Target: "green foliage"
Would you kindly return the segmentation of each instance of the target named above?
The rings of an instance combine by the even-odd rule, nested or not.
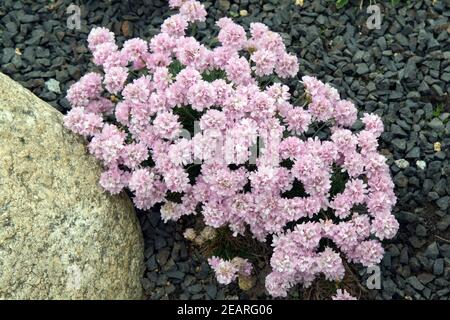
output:
[[[282,195],[285,199],[286,198],[305,197],[307,195],[304,189],[303,184],[296,179],[294,181],[292,189],[289,190],[283,193]]]
[[[336,5],[337,9],[340,9],[347,5],[348,1],[349,0],[336,0]]]
[[[337,166],[336,165],[333,169],[332,179],[331,186],[330,194],[331,196],[332,197],[339,193],[343,192],[345,188],[345,185],[349,178],[347,172],[343,172],[341,168]]]
[[[179,120],[181,123],[184,129],[188,130],[192,136],[194,133],[194,122],[201,118],[201,112],[194,110],[189,106],[184,106],[182,107],[175,107],[173,110],[174,114],[178,115],[179,116]]]
[[[228,260],[241,255],[239,254],[244,253],[231,241],[233,236],[231,230],[226,227],[217,229],[216,238],[213,240],[219,244],[213,251],[214,255]]]
[[[225,71],[217,69],[212,69],[214,70],[209,70],[202,73],[202,79],[208,82],[211,82],[218,79],[226,79],[226,75]]]
[[[168,68],[170,73],[175,77],[180,71],[184,69],[184,67],[178,60],[174,59],[172,63],[170,64]]]
[[[191,184],[194,184],[196,180],[196,178],[200,175],[201,171],[201,165],[199,164],[190,164],[185,167],[185,169],[188,173],[188,176]]]
[[[168,191],[166,195],[166,199],[169,201],[177,203],[181,203],[182,201],[182,193],[178,192],[174,192]]]
[[[433,112],[433,116],[435,117],[439,117],[444,110],[443,104],[438,104],[440,105],[437,105]]]

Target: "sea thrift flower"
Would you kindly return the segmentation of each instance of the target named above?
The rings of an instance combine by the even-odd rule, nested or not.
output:
[[[121,51],[115,51],[110,53],[103,64],[103,67],[105,71],[113,67],[125,67],[127,66],[129,62],[129,58],[126,54]]]
[[[181,128],[180,124],[177,116],[170,112],[159,112],[153,122],[155,133],[162,138],[167,139],[174,139],[178,134]]]
[[[110,169],[102,173],[100,177],[100,185],[106,190],[112,194],[118,194],[127,186],[129,177],[129,173],[120,169],[116,166],[112,166]]]
[[[176,14],[166,19],[163,23],[161,27],[161,30],[163,34],[171,35],[171,36],[176,38],[183,37],[188,26],[188,22],[185,16],[184,16],[180,14]]]
[[[182,138],[177,141],[169,147],[169,151],[168,156],[171,162],[175,165],[186,165],[190,163],[192,163],[193,152],[192,147],[192,141]]]
[[[212,106],[216,100],[216,96],[214,88],[211,84],[205,81],[199,81],[190,88],[187,93],[188,101],[190,105],[191,103],[192,108],[196,110],[201,111]]]
[[[253,55],[252,53],[251,60],[256,63],[254,68],[256,75],[261,76],[268,75],[272,74],[274,68],[277,61],[274,53],[268,50],[260,49],[262,50],[257,50]]]
[[[218,39],[224,47],[229,47],[238,50],[242,49],[244,45],[247,40],[245,31],[243,27],[236,24],[229,18],[222,18],[216,23],[220,26],[220,31],[218,35]]]
[[[168,201],[161,207],[160,211],[161,215],[161,219],[165,222],[170,221],[175,221],[181,216],[180,207],[179,205],[173,202]]]
[[[364,124],[367,130],[371,131],[376,137],[379,137],[384,130],[384,127],[380,117],[378,115],[365,113],[362,119],[362,121]]]
[[[207,64],[208,56],[208,51],[205,46],[199,43],[195,38],[191,37],[181,38],[176,41],[176,48],[174,49],[176,58],[184,65],[192,67],[198,69],[203,70]]]
[[[357,118],[357,110],[353,103],[347,100],[341,100],[336,103],[334,112],[335,112],[334,118],[335,118],[337,124],[342,126],[351,127],[356,120]]]
[[[192,0],[169,0],[169,6],[180,11],[162,22],[161,32],[147,41],[137,38],[127,40],[120,49],[112,33],[104,28],[94,28],[88,36],[88,45],[99,71],[86,74],[67,91],[67,98],[72,108],[64,118],[65,127],[89,139],[89,152],[102,162],[104,170],[99,179],[100,185],[112,195],[125,189],[133,194],[133,202],[138,209],[147,210],[158,204],[163,222],[179,220],[183,215],[199,213],[206,227],[198,236],[191,228],[183,235],[197,244],[203,244],[214,237],[216,228],[228,228],[236,238],[249,233],[258,241],[271,241],[270,273],[266,277],[265,287],[272,297],[286,297],[290,288],[298,284],[308,288],[320,275],[331,281],[340,281],[345,275],[344,260],[368,267],[380,263],[384,252],[381,241],[395,236],[399,226],[392,212],[396,199],[387,159],[378,152],[378,140],[384,128],[380,116],[365,113],[362,119],[363,129],[353,127],[357,119],[357,106],[351,101],[341,99],[337,89],[312,76],[302,76],[301,81],[305,90],[293,104],[288,86],[278,82],[266,86],[259,77],[284,78],[296,76],[299,66],[297,57],[287,52],[281,36],[261,23],[251,23],[249,33],[230,18],[221,18],[217,23],[219,44],[211,49],[186,33],[191,23],[205,21],[206,10],[200,2]],[[208,261],[221,284],[228,284],[239,278],[243,284],[252,272],[251,262],[238,256],[229,261],[214,256]],[[334,299],[348,299],[353,298],[345,291],[338,291]],[[178,201],[171,200],[175,194]]]
[[[217,281],[221,284],[227,285],[234,281],[237,277],[238,268],[231,261],[227,261],[220,259],[216,257],[211,258],[207,260],[214,271],[216,275]]]
[[[132,143],[134,144],[129,144],[125,145],[121,152],[121,162],[126,166],[129,168],[133,169],[139,166],[143,161],[147,159],[148,155],[148,151],[146,146],[142,143]]]
[[[121,152],[124,147],[125,137],[125,133],[119,130],[116,126],[109,124],[104,124],[102,131],[94,136],[89,144],[89,150],[94,156],[100,160],[104,161],[105,164],[109,164],[116,163],[119,159]]]
[[[288,54],[284,53],[279,59],[277,64],[275,64],[275,70],[278,75],[282,78],[286,78],[293,77],[298,73],[299,69],[298,61],[297,57],[290,54]]]
[[[102,76],[97,73],[91,72],[81,77],[79,81],[72,85],[67,92],[67,98],[70,103],[75,107],[81,107],[85,106],[92,100],[97,99],[100,95],[102,91]]]
[[[191,0],[187,0],[181,4],[180,10],[180,14],[186,17],[186,19],[190,22],[201,21],[199,22],[204,21],[207,14],[207,13],[204,7],[200,2]]]
[[[74,132],[81,135],[85,137],[92,136],[99,132],[103,125],[103,118],[95,113],[91,113],[87,112],[82,108],[77,107],[70,110],[64,117],[64,122],[65,126]]]
[[[356,298],[352,296],[344,289],[338,289],[336,295],[335,294],[332,298],[332,300],[357,300]]]
[[[166,33],[160,33],[151,39],[150,44],[150,49],[155,53],[159,53],[165,56],[170,56],[172,52],[172,51],[175,47],[175,39],[168,34]]]
[[[169,0],[169,6],[172,8],[178,8],[187,0]]]
[[[251,74],[251,70],[250,66],[248,62],[245,58],[240,58],[234,57],[230,59],[225,67],[225,70],[228,78],[236,84],[239,85],[249,85],[252,81]]]
[[[126,85],[122,91],[122,95],[125,101],[130,102],[133,104],[144,104],[148,103],[152,89],[153,84],[148,76],[143,76]]]
[[[235,257],[230,261],[224,260],[214,256],[207,261],[216,274],[217,281],[222,284],[228,284],[232,282],[239,276],[248,276],[251,274],[252,266],[247,260],[239,257]]]
[[[88,46],[91,51],[95,51],[95,50],[99,44],[100,45],[106,43],[113,43],[115,42],[115,38],[114,33],[111,32],[107,29],[103,27],[98,27],[92,29],[88,36]]]
[[[129,180],[129,186],[130,190],[134,192],[135,196],[135,203],[138,208],[143,209],[147,209],[153,206],[156,201],[155,192],[155,186],[153,182],[156,180],[155,174],[147,169],[141,168],[143,169],[138,169],[133,172]]]
[[[134,60],[136,60],[147,53],[148,47],[148,46],[147,42],[139,38],[134,38],[128,40],[124,42],[123,47],[123,52]]]
[[[126,80],[128,76],[128,71],[126,68],[122,67],[112,67],[107,70],[104,81],[105,87],[110,93],[115,94],[122,90]]]
[[[95,50],[93,53],[93,61],[96,65],[101,66],[105,64],[109,56],[113,53],[117,52],[118,48],[118,46],[114,43],[110,42],[106,42],[96,46]]]
[[[95,100],[92,100],[86,105],[85,110],[88,112],[99,114],[103,113],[108,114],[112,113],[113,109],[114,109],[114,105],[111,101],[111,100],[101,97]]]

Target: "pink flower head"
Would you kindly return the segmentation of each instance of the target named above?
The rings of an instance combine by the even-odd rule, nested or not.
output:
[[[299,70],[299,66],[297,57],[293,55],[285,53],[279,58],[278,62],[275,65],[275,70],[278,75],[282,78],[286,78],[293,77],[297,74]]]
[[[113,43],[115,42],[115,38],[114,33],[111,32],[107,29],[103,27],[96,27],[91,30],[88,36],[87,40],[89,49],[93,52],[96,48],[98,45],[106,43]]]
[[[133,169],[139,166],[142,162],[148,158],[148,150],[146,146],[142,143],[132,143],[134,144],[129,144],[125,145],[123,149],[121,151],[121,162],[126,166],[131,169]]]
[[[155,133],[162,138],[171,140],[178,136],[181,129],[181,125],[178,121],[178,116],[177,116],[171,112],[160,112],[156,117],[153,122]]]
[[[101,129],[103,125],[103,121],[102,117],[94,113],[87,112],[82,108],[78,107],[70,110],[64,117],[64,125],[72,131],[85,137],[92,136],[98,133]]]
[[[216,99],[216,94],[213,85],[208,82],[204,81],[200,81],[196,83],[188,90],[187,95],[188,101],[191,105],[194,110],[201,111],[210,107],[213,105]]]
[[[255,63],[255,67],[253,69],[255,70],[255,74],[259,76],[269,75],[273,73],[273,70],[277,61],[274,53],[268,50],[262,49],[261,49],[252,54],[251,59]]]
[[[154,53],[158,53],[162,54],[166,56],[170,56],[175,47],[175,39],[172,37],[167,33],[160,33],[152,38],[150,42],[150,48]]]
[[[180,10],[180,14],[186,17],[186,19],[190,22],[200,21],[198,22],[205,21],[205,20],[207,13],[204,7],[200,2],[192,0],[187,0],[181,5]]]
[[[117,162],[124,146],[125,138],[125,133],[119,130],[115,125],[105,124],[101,132],[95,135],[89,144],[89,149],[90,153],[100,160],[101,160],[107,165]]]
[[[285,102],[289,100],[291,96],[289,92],[289,87],[280,83],[275,83],[267,88],[267,93],[278,103],[280,103]]]
[[[162,33],[170,35],[175,38],[178,38],[183,37],[188,26],[188,22],[185,16],[180,14],[175,14],[177,15],[173,15],[165,20],[162,25],[161,28]]]
[[[139,38],[135,38],[125,41],[122,51],[127,58],[127,60],[133,62],[134,68],[138,69],[142,68],[145,64],[144,63],[144,58],[148,53],[148,46],[147,42]]]
[[[106,42],[96,46],[94,51],[93,52],[93,61],[96,65],[101,66],[105,64],[108,59],[108,57],[116,52],[117,52],[118,48],[116,44],[111,42]]]
[[[362,121],[365,125],[367,130],[371,131],[375,136],[375,137],[379,137],[384,130],[384,126],[382,121],[380,117],[378,115],[365,113],[362,119]]]
[[[215,129],[220,130],[224,130],[226,126],[227,122],[226,115],[221,111],[213,109],[211,109],[207,111],[206,112],[202,117],[199,124],[201,130]]]
[[[122,94],[125,100],[131,103],[136,104],[144,104],[148,102],[150,95],[152,91],[153,87],[150,77],[146,76],[143,76],[137,79],[136,79],[131,83],[127,84],[123,89]]]
[[[91,99],[93,100],[99,97],[102,91],[102,79],[101,75],[97,73],[91,72],[81,77],[79,81],[72,85],[67,92],[67,98],[70,103],[75,107],[82,107],[87,105]]]
[[[228,78],[236,84],[239,85],[247,85],[253,82],[251,75],[251,70],[250,66],[248,62],[245,58],[241,57],[241,58],[234,57],[230,59],[225,67],[225,70]]]
[[[261,39],[261,38],[265,33],[269,31],[269,29],[266,24],[260,23],[251,23],[250,26],[250,32],[252,36],[253,39],[257,40]]]
[[[233,48],[220,46],[214,49],[209,57],[209,62],[211,66],[222,69],[224,65],[228,63],[230,59],[238,59],[239,57],[238,52],[234,49]]]
[[[207,64],[208,58],[208,51],[205,46],[199,43],[196,39],[192,37],[186,38],[178,38],[175,53],[176,58],[184,65],[193,67],[197,69],[203,70]]]
[[[169,7],[172,8],[178,8],[187,0],[169,0]]]
[[[335,294],[332,298],[332,300],[357,300],[356,298],[352,296],[344,289],[338,289],[336,295]]]
[[[298,107],[294,108],[292,108],[292,110],[286,114],[285,119],[285,120],[288,126],[288,130],[295,131],[293,132],[300,133],[305,132],[309,129],[308,128],[312,121],[312,117],[310,113],[302,108]]]
[[[347,127],[351,127],[353,125],[357,118],[357,110],[353,103],[351,101],[345,100],[340,100],[336,103],[335,107],[335,111],[334,109],[335,114],[334,118],[335,118],[337,124],[343,126]]]
[[[109,52],[109,54],[106,58],[105,62],[102,65],[105,71],[113,67],[125,67],[128,65],[129,61],[129,57],[128,57],[122,50],[118,51]]]
[[[110,114],[114,108],[114,104],[110,100],[103,97],[99,97],[99,98],[95,100],[92,100],[86,105],[85,110],[88,112],[90,112],[98,114],[104,113],[106,114]]]
[[[141,168],[143,169],[136,169],[132,174],[130,178],[128,183],[130,190],[134,192],[135,196],[135,204],[138,208],[143,209],[148,209],[152,207],[158,200],[155,183],[156,179],[155,174],[147,169]]]
[[[113,166],[101,174],[100,179],[100,185],[111,194],[117,194],[121,192],[128,184],[129,177],[129,173],[126,172],[120,169],[117,166]]]
[[[238,269],[235,264],[234,264],[230,261],[223,260],[216,257],[211,257],[208,261],[210,265],[214,271],[216,275],[217,281],[221,284],[229,284],[235,280],[237,276]]]
[[[247,40],[246,37],[246,33],[243,27],[238,25],[233,22],[228,18],[222,18],[216,23],[219,25],[220,29],[219,33],[218,38],[224,47],[230,47],[238,50],[242,49],[244,45]]]
[[[347,253],[347,256],[353,261],[357,263],[361,263],[364,267],[370,267],[376,265],[380,263],[382,259],[384,254],[384,250],[380,242],[375,240],[367,240],[361,242],[353,248],[353,250]]]
[[[108,69],[106,73],[105,72],[105,77],[104,81],[105,87],[110,93],[114,94],[118,94],[123,88],[125,83],[128,76],[128,69],[123,67],[113,67],[109,69]]]
[[[340,255],[327,246],[324,251],[319,254],[318,263],[318,267],[322,272],[325,276],[326,279],[334,281],[342,280],[345,274],[345,270]]]

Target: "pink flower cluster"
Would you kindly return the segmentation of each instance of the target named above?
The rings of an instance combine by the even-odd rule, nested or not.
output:
[[[271,261],[272,271],[266,279],[266,288],[272,296],[286,296],[289,288],[298,283],[309,285],[320,273],[330,280],[339,280],[344,276],[343,257],[367,267],[380,262],[384,252],[380,240],[392,238],[398,229],[398,224],[391,212],[396,200],[386,159],[377,152],[377,140],[383,130],[381,119],[375,114],[365,114],[362,119],[365,128],[357,132],[351,128],[357,118],[357,110],[352,102],[340,99],[337,90],[313,77],[305,76],[301,79],[307,95],[308,106],[296,106],[290,103],[289,87],[278,83],[263,88],[258,85],[259,77],[275,73],[281,77],[291,77],[298,73],[297,58],[287,52],[280,35],[271,31],[261,23],[251,23],[249,35],[229,18],[218,20],[220,46],[211,49],[185,34],[188,24],[205,20],[206,10],[197,0],[170,0],[170,7],[179,8],[179,13],[165,20],[161,32],[150,40],[130,39],[119,49],[111,32],[104,28],[94,28],[87,39],[95,62],[105,73],[88,73],[68,90],[67,97],[73,108],[65,117],[65,126],[89,139],[89,151],[104,164],[106,171],[100,176],[100,184],[113,195],[127,188],[134,194],[134,204],[142,210],[162,202],[161,214],[164,221],[176,220],[185,215],[201,211],[205,224],[215,228],[227,226],[237,235],[242,235],[248,229],[261,242],[272,234],[274,251]],[[222,284],[232,282],[238,272],[231,262],[212,259],[211,264]],[[337,168],[350,177],[341,193],[331,194],[333,172]],[[308,134],[317,123],[330,125],[330,139],[321,140]],[[286,196],[298,184],[303,185],[304,195],[292,197]],[[223,77],[210,81],[206,75],[221,69]],[[186,118],[197,128],[192,137],[186,126]],[[169,201],[166,196],[174,193],[182,195],[179,202]],[[200,164],[200,173],[192,177],[190,169]],[[182,64],[181,70],[171,71],[174,63]],[[287,228],[287,223],[298,222],[292,230]],[[368,214],[357,211],[357,207],[365,207]]]
[[[215,273],[218,282],[225,285],[229,284],[235,280],[239,276],[250,276],[252,271],[252,266],[250,262],[246,259],[236,257],[231,260],[225,260],[214,256],[210,258],[209,257],[208,262]]]

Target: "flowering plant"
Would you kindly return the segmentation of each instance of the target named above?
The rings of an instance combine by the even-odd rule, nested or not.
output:
[[[95,64],[103,69],[102,73],[92,72],[85,75],[67,91],[67,97],[73,108],[65,115],[65,125],[73,131],[89,139],[89,151],[104,164],[106,169],[100,178],[101,186],[114,195],[127,188],[134,194],[133,201],[137,208],[148,209],[161,202],[161,216],[164,221],[179,219],[183,215],[201,213],[206,225],[215,228],[227,226],[238,236],[248,231],[260,242],[272,237],[273,254],[270,261],[272,272],[266,277],[266,288],[273,297],[285,297],[289,288],[298,283],[308,286],[320,273],[330,280],[341,280],[344,275],[343,257],[367,267],[380,262],[384,252],[380,241],[394,236],[399,226],[391,211],[396,199],[385,158],[377,152],[377,139],[383,131],[383,123],[376,114],[363,114],[363,130],[352,129],[357,117],[357,110],[352,102],[340,99],[337,90],[311,76],[302,77],[305,93],[305,105],[293,105],[288,87],[278,82],[263,85],[261,79],[274,73],[280,78],[294,77],[299,70],[297,58],[287,52],[280,35],[269,30],[263,23],[251,23],[249,36],[245,29],[228,18],[217,20],[219,47],[208,48],[186,34],[189,24],[205,20],[206,12],[202,4],[193,0],[170,0],[169,4],[180,12],[164,20],[160,33],[148,42],[138,38],[127,40],[119,50],[112,32],[104,28],[95,28],[89,33],[88,42]],[[251,263],[243,259],[228,261],[213,257],[209,261],[221,283],[230,283],[239,274],[250,275]],[[320,139],[314,135],[313,127],[319,123],[329,139]],[[335,190],[334,175],[345,177],[341,190]]]

